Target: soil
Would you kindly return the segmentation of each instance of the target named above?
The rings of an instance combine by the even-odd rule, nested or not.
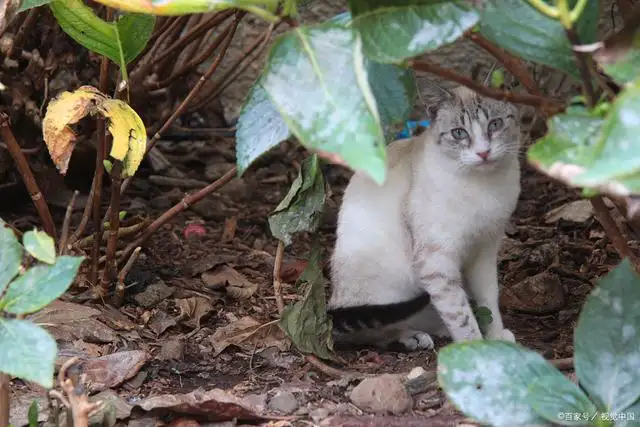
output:
[[[235,339],[227,326],[236,327],[250,315],[251,324],[266,324],[279,318],[271,284],[277,242],[270,234],[267,218],[287,192],[303,154],[301,149],[286,143],[263,158],[246,173],[169,222],[153,235],[128,277],[125,303],[119,310],[132,327],[119,329],[112,313],[111,321],[100,319],[115,331],[117,340],[90,343],[82,339],[61,344],[63,351],[82,352],[96,357],[124,350],[140,349],[151,355],[137,376],[114,388],[120,397],[131,404],[152,395],[187,393],[197,389],[223,389],[233,396],[248,397],[264,415],[281,416],[270,401],[279,390],[294,393],[293,425],[461,425],[466,419],[447,403],[442,393],[434,389],[415,396],[414,410],[397,417],[371,416],[349,402],[349,392],[359,381],[335,377],[318,368],[288,344],[277,329],[269,325],[257,341],[251,337],[226,347],[216,356],[222,341]],[[598,279],[620,260],[592,214],[550,223],[545,214],[580,198],[579,194],[541,175],[523,162],[522,195],[500,257],[500,277],[504,284],[503,299],[504,321],[520,343],[552,359],[572,357],[572,333],[582,304]],[[160,142],[160,149],[185,177],[210,182],[234,166],[234,139],[217,137],[207,141]],[[338,353],[346,363],[334,367],[363,374],[406,373],[418,365],[428,371],[436,368],[434,351],[400,353],[363,350]],[[186,190],[151,184],[149,166],[145,163],[122,200],[131,224],[143,218],[155,219],[183,197]],[[331,190],[319,233],[325,261],[334,243],[337,208],[350,173],[336,165],[324,169]],[[283,270],[285,303],[298,299],[295,283],[311,247],[313,237],[302,233],[285,251]],[[29,202],[2,205],[0,216],[24,230],[39,222]],[[209,275],[223,274],[213,282],[237,281],[249,291],[239,293],[206,287],[201,276],[207,270]],[[34,386],[13,380],[14,397],[37,390]],[[204,308],[185,310],[180,301],[199,298]],[[70,301],[89,286],[85,280],[62,299]],[[61,224],[65,209],[52,207],[57,224]],[[169,289],[165,295],[149,295],[150,289]],[[82,211],[73,213],[73,224],[78,224]],[[198,310],[204,315],[197,326]],[[265,349],[265,341],[276,345]]]

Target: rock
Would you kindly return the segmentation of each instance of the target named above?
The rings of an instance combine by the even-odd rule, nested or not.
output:
[[[310,411],[309,416],[315,424],[319,424],[321,421],[325,419],[331,415],[331,413],[328,408],[321,407]]]
[[[170,297],[175,292],[175,288],[168,286],[163,280],[159,279],[150,285],[142,292],[135,295],[134,299],[138,305],[144,308],[150,308],[162,301]]]
[[[560,219],[579,223],[583,223],[593,216],[594,212],[590,200],[583,199],[564,204],[552,210],[545,215],[545,221],[548,223],[553,223],[562,220]]]
[[[405,387],[400,377],[390,374],[385,374],[380,376],[371,378],[366,378],[352,390],[349,397],[352,403],[361,409],[365,411],[383,414],[391,413],[397,415],[401,414],[412,408],[413,404],[413,399]]]
[[[564,307],[565,303],[565,293],[562,285],[557,275],[547,272],[542,273],[526,278],[510,288],[505,288],[500,299],[501,305],[521,312],[533,314],[547,314],[555,312]]]
[[[436,377],[437,378],[436,372],[432,371],[428,372],[423,367],[414,367],[406,377],[404,385],[407,390],[411,395],[415,395],[426,392],[429,388],[437,387]]]
[[[184,344],[181,340],[175,339],[164,341],[157,359],[162,360],[182,360],[184,356]]]
[[[273,396],[270,400],[268,404],[269,409],[286,415],[292,413],[298,409],[299,404],[295,396],[292,392],[284,391],[280,391]]]

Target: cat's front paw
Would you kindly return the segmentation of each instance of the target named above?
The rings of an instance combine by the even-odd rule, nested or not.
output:
[[[424,332],[420,331],[411,331],[413,332],[408,332],[398,339],[398,341],[407,351],[424,350],[432,350],[435,346],[434,342],[430,335]]]
[[[500,340],[510,342],[516,342],[516,340],[514,334],[509,330],[505,328],[500,331],[492,333],[487,333],[487,338],[491,340]]]

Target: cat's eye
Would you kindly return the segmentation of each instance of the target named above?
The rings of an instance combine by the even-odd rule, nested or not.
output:
[[[464,128],[456,128],[451,130],[452,137],[458,140],[466,139],[469,136],[467,132]]]
[[[491,133],[499,130],[503,128],[504,124],[503,120],[501,118],[498,118],[491,120],[488,125],[488,131]]]

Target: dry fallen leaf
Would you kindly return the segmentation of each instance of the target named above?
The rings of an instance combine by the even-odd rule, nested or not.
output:
[[[237,216],[233,216],[226,219],[225,222],[223,233],[221,240],[222,243],[226,243],[230,242],[234,239],[237,227]]]
[[[593,216],[594,211],[590,201],[585,199],[578,200],[564,204],[548,212],[545,216],[546,223],[555,223],[561,219],[578,223],[583,223]]]
[[[244,275],[228,265],[221,265],[209,271],[202,273],[201,277],[207,288],[213,290],[218,289],[222,289],[233,298],[240,299],[248,298],[256,292],[258,285],[248,280]]]
[[[210,338],[214,351],[213,356],[216,356],[229,346],[234,345],[239,347],[246,351],[259,350],[273,346],[278,348],[282,351],[287,351],[290,347],[290,342],[281,329],[274,323],[266,325],[262,325],[253,318],[249,316],[245,316],[226,326],[218,328]]]
[[[203,417],[211,421],[221,421],[238,419],[247,421],[264,419],[259,414],[257,408],[248,401],[232,395],[221,389],[213,389],[205,392],[203,389],[199,388],[187,394],[175,395],[166,395],[152,396],[135,404],[146,411],[159,410],[181,414],[198,415]]]
[[[209,299],[202,297],[189,297],[191,298],[179,299],[176,300],[176,305],[180,310],[180,314],[179,318],[182,323],[194,329],[199,328],[201,319],[207,315],[214,309]]]
[[[177,324],[177,320],[175,317],[171,316],[163,310],[154,310],[154,311],[149,320],[147,325],[154,333],[157,336],[161,335],[164,331],[171,327],[175,326]]]

